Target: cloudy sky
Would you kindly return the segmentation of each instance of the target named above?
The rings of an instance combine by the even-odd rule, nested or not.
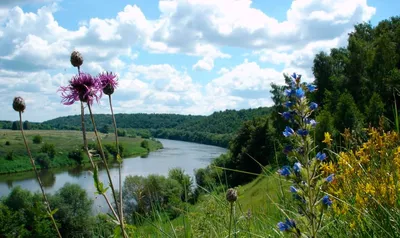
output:
[[[271,105],[269,90],[271,82],[283,84],[283,73],[299,72],[308,81],[313,80],[311,72],[312,60],[316,53],[347,44],[347,35],[356,23],[369,21],[373,24],[397,14],[396,9],[400,9],[400,1],[396,0],[253,0],[114,0],[0,0],[0,120],[16,120],[18,115],[12,109],[11,104],[14,96],[24,96],[28,105],[23,117],[31,121],[42,121],[60,116],[79,114],[79,104],[64,106],[57,91],[58,87],[66,84],[77,70],[70,65],[69,56],[74,49],[80,51],[84,57],[83,71],[93,74],[108,70],[117,73],[119,77],[119,87],[114,96],[116,113],[130,113],[137,112],[152,113],[209,114],[218,110],[249,108]],[[108,105],[105,97],[94,109],[96,113],[108,113]]]

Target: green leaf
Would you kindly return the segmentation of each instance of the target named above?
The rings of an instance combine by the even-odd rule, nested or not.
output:
[[[103,194],[107,191],[108,187],[104,188],[104,184],[99,180],[98,173],[98,169],[97,165],[95,165],[93,174],[94,184],[97,191],[96,193],[99,194]]]

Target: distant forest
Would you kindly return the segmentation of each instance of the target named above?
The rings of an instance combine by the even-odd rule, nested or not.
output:
[[[270,114],[271,109],[267,107],[261,107],[254,109],[230,110],[215,112],[208,116],[169,114],[146,114],[142,113],[134,114],[116,114],[116,119],[119,130],[119,134],[123,136],[132,136],[153,137],[180,140],[219,146],[228,147],[229,142],[245,121],[258,117],[262,117]],[[60,130],[81,130],[81,122],[80,115],[61,117],[40,123],[36,123],[24,122],[24,129],[28,129],[49,130],[53,129]],[[96,124],[99,130],[105,133],[112,132],[112,119],[110,114],[97,114],[95,116]],[[15,122],[5,121],[0,121],[0,128],[7,129],[19,129],[19,125]],[[88,115],[84,118],[88,130],[94,130]]]

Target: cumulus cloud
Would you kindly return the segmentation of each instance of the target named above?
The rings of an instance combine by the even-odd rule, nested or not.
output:
[[[0,1],[0,79],[1,91],[0,106],[7,106],[5,95],[9,98],[15,94],[26,96],[29,102],[40,101],[50,109],[46,115],[36,115],[36,118],[48,119],[63,114],[79,113],[79,107],[65,107],[59,104],[59,99],[55,92],[58,86],[65,83],[72,75],[62,71],[71,67],[69,63],[69,53],[76,49],[84,55],[85,62],[83,70],[95,74],[108,69],[119,73],[120,85],[115,103],[117,112],[166,112],[204,114],[217,110],[263,106],[271,104],[269,92],[271,83],[282,83],[282,72],[290,73],[294,71],[304,74],[306,80],[312,80],[311,68],[314,55],[320,51],[346,45],[347,33],[352,30],[354,24],[369,20],[376,10],[366,4],[366,0],[299,0],[293,1],[286,13],[286,19],[278,20],[255,8],[250,0],[160,0],[158,7],[161,16],[150,20],[137,5],[128,5],[109,19],[93,18],[79,24],[75,30],[66,29],[58,23],[53,14],[57,9],[57,4],[51,4],[43,7],[34,12],[24,12],[21,5],[29,2],[25,0],[9,1]],[[183,54],[195,58],[191,71],[181,70],[179,66],[170,64],[142,65],[137,62],[140,58],[134,48],[138,48],[151,54]],[[262,67],[258,62],[246,60],[238,65],[229,65],[228,60],[235,57],[241,57],[230,52],[231,47],[237,47],[248,51],[252,56],[256,55],[259,61],[268,63],[269,67]],[[195,83],[192,78],[196,71],[212,71],[217,73],[214,79],[202,84]],[[107,112],[107,103],[99,105],[99,112]],[[217,61],[224,61],[224,68],[215,69]],[[276,70],[270,65],[278,65],[285,70]],[[10,116],[13,112],[7,109],[6,114]],[[35,0],[35,2],[51,2],[46,0]]]

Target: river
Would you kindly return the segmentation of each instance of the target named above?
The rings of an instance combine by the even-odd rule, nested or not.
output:
[[[163,144],[164,148],[151,153],[145,158],[136,157],[124,159],[122,173],[123,180],[126,176],[135,175],[146,176],[150,174],[168,175],[169,169],[176,167],[184,169],[186,173],[190,175],[194,178],[194,169],[206,167],[212,159],[227,151],[225,148],[194,143],[170,140],[162,139],[158,140]],[[78,184],[87,191],[88,195],[94,200],[93,209],[93,213],[103,212],[107,210],[106,205],[102,197],[96,198],[92,175],[89,168],[76,167],[74,168],[60,168],[40,171],[41,179],[44,185],[46,193],[54,193],[66,183],[74,183]],[[39,192],[40,188],[33,171],[6,175],[0,175],[0,197],[8,195],[13,188],[17,186],[35,192]],[[117,189],[118,183],[118,168],[115,164],[110,170],[114,185]],[[106,171],[100,167],[99,175],[104,184],[108,184]]]

